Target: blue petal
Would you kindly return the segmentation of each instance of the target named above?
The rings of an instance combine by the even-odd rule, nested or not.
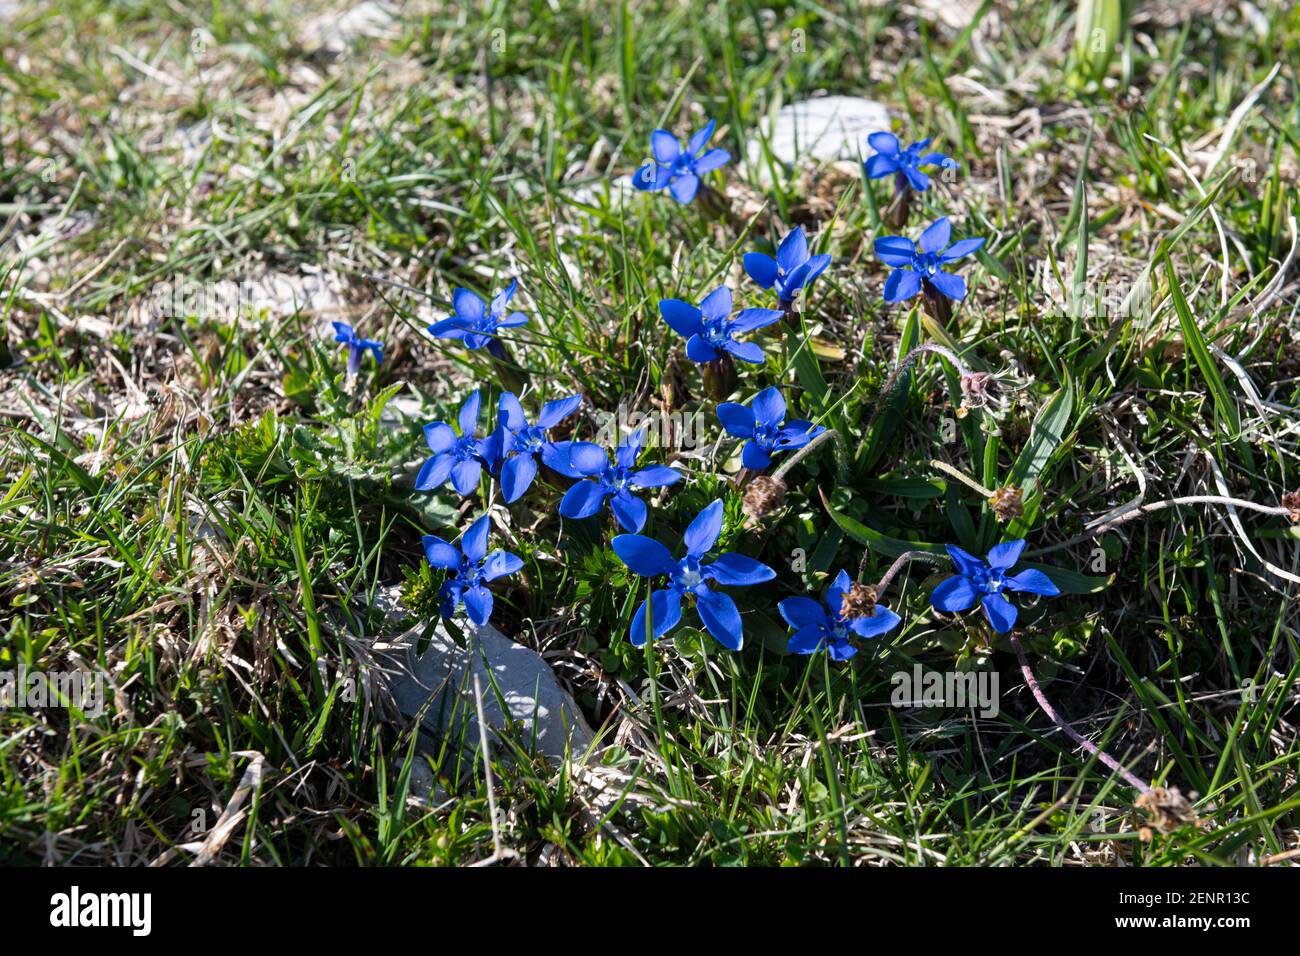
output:
[[[943,295],[955,301],[959,301],[964,298],[966,291],[966,283],[963,277],[942,271],[938,271],[928,278],[928,282]]]
[[[485,514],[472,524],[468,530],[463,534],[461,542],[461,549],[466,558],[472,563],[476,564],[483,560],[487,552],[487,546],[490,528],[489,516]]]
[[[901,623],[901,618],[893,611],[877,604],[872,615],[852,619],[849,623],[853,631],[860,636],[866,638],[876,637],[889,631]]]
[[[660,181],[660,172],[662,168],[653,163],[648,163],[639,168],[632,177],[632,183],[635,188],[642,191],[652,191],[664,188],[667,184],[667,176],[663,177],[663,181]]]
[[[712,319],[720,319],[728,317],[733,309],[733,299],[731,291],[728,287],[722,286],[710,293],[700,304],[700,311],[704,317]]]
[[[681,617],[681,593],[674,589],[660,589],[653,591],[651,598],[653,621],[653,635],[656,640],[677,625]],[[645,646],[647,635],[646,610],[647,602],[643,601],[639,607],[629,630],[629,637],[632,644],[637,647]]]
[[[912,298],[921,290],[921,276],[912,270],[904,268],[899,268],[892,272],[886,282],[884,289],[884,299],[888,302],[900,302]]]
[[[825,609],[820,602],[805,596],[795,596],[781,601],[778,605],[779,612],[789,625],[797,629],[812,625],[823,625],[828,619]]]
[[[469,324],[476,324],[485,317],[486,309],[483,300],[476,294],[466,289],[456,288],[453,293],[453,306],[457,317]]]
[[[706,126],[701,129],[691,136],[688,142],[688,152],[693,157],[699,154],[699,153],[710,140],[716,128],[716,120],[710,119]]]
[[[911,188],[916,191],[923,192],[928,190],[930,183],[930,177],[912,165],[908,165],[901,170]]]
[[[868,135],[867,139],[870,146],[880,154],[887,156],[893,156],[898,154],[900,150],[900,142],[894,134],[886,131],[878,131]]]
[[[613,496],[610,500],[611,509],[622,528],[630,532],[636,533],[641,531],[645,524],[648,509],[644,501],[624,489]]]
[[[752,402],[753,414],[756,426],[775,426],[780,424],[785,417],[787,405],[779,389],[773,385],[758,393]]]
[[[668,325],[684,337],[700,334],[702,329],[701,311],[697,307],[679,299],[664,299],[659,302],[660,314]]]
[[[728,341],[724,346],[735,358],[753,364],[762,364],[765,360],[764,350],[755,342],[740,342]]]
[[[510,301],[513,297],[517,289],[517,279],[513,279],[508,287],[498,294],[493,300],[489,308],[489,313],[494,319],[499,319]]]
[[[877,154],[868,158],[865,162],[865,172],[869,179],[877,179],[884,178],[898,171],[899,166],[897,158],[881,154]]]
[[[677,568],[667,548],[658,541],[639,534],[623,534],[613,538],[611,542],[612,548],[625,565],[636,574],[643,577],[653,577],[671,573]]]
[[[552,427],[569,416],[581,405],[583,397],[580,393],[565,398],[552,401],[545,404],[538,416],[537,423],[541,428],[548,428]]]
[[[490,618],[493,607],[493,597],[491,591],[483,585],[478,585],[464,591],[462,597],[469,618],[477,625],[481,626],[486,624]]]
[[[842,609],[843,594],[851,588],[853,582],[846,570],[841,569],[828,587],[826,594],[826,604],[832,616],[838,616]]]
[[[684,205],[689,204],[696,196],[700,183],[699,177],[693,173],[687,173],[677,177],[670,183],[669,190],[675,200]]]
[[[787,652],[796,654],[809,655],[814,653],[822,647],[826,636],[826,631],[821,624],[811,623],[800,628],[789,639],[787,643]]]
[[[760,471],[770,466],[771,462],[771,454],[755,440],[748,441],[742,450],[742,465],[752,471]]]
[[[417,475],[414,486],[415,491],[428,491],[439,487],[445,483],[455,463],[454,457],[447,453],[441,453],[427,459]]]
[[[482,573],[484,580],[491,581],[501,577],[516,573],[525,565],[522,558],[503,550],[497,550],[488,555],[482,566]]]
[[[601,484],[587,479],[576,483],[566,492],[561,501],[559,511],[562,516],[572,519],[583,519],[599,513],[605,498],[609,493]]]
[[[579,441],[562,441],[543,446],[542,457],[545,464],[549,467],[568,477],[577,478],[603,473],[609,464],[608,458],[603,449],[591,442]]]
[[[731,160],[730,152],[720,148],[716,148],[709,151],[695,161],[694,166],[695,172],[699,175],[703,175],[723,167]]]
[[[527,426],[527,421],[518,398],[511,392],[504,392],[499,400],[498,415],[499,423],[511,431],[519,431]]]
[[[931,594],[931,603],[933,607],[944,612],[953,613],[967,610],[972,607],[981,594],[971,580],[963,575],[956,575],[945,580],[938,585]]]
[[[801,227],[797,227],[785,236],[777,251],[777,261],[782,271],[788,274],[808,260],[809,254],[807,242]]]
[[[772,288],[778,276],[778,266],[774,259],[762,253],[753,252],[745,254],[743,258],[744,270],[760,286],[766,288]]]
[[[734,651],[739,651],[743,645],[743,628],[739,612],[733,600],[728,595],[703,588],[697,591],[697,611],[707,630],[723,645]]]
[[[501,470],[501,485],[504,502],[512,503],[520,498],[529,488],[536,476],[538,468],[535,458],[530,454],[518,454],[506,461]]]
[[[990,568],[1008,570],[1016,564],[1026,545],[1025,539],[1018,539],[1009,542],[1005,542],[994,546],[989,551],[986,558],[986,562]]]
[[[914,265],[916,257],[916,250],[914,244],[908,238],[896,236],[887,236],[879,238],[874,241],[874,250],[878,258],[887,265],[894,267],[902,267]]]
[[[1004,634],[1012,630],[1015,624],[1018,614],[1018,609],[1000,594],[987,594],[983,596],[982,606],[985,614],[994,631],[1000,634]]]
[[[756,308],[742,310],[729,325],[729,331],[733,336],[738,333],[748,332],[771,325],[780,320],[784,314],[779,310]]]
[[[703,568],[706,577],[711,577],[720,584],[728,586],[750,586],[766,582],[775,578],[776,572],[765,564],[750,557],[736,553],[725,553]]]
[[[456,437],[450,426],[443,422],[435,422],[424,426],[423,431],[427,446],[433,453],[440,453],[448,451],[455,445]]]
[[[649,488],[662,487],[674,484],[682,478],[681,472],[674,468],[662,465],[656,465],[643,468],[630,474],[628,478],[629,487],[640,488]]]
[[[468,495],[476,489],[481,475],[481,463],[473,458],[463,461],[457,462],[451,469],[452,484],[457,493],[463,496]]]
[[[985,562],[953,544],[945,546],[959,573],[970,576],[979,576],[986,568]]]
[[[1061,592],[1057,585],[1043,572],[1036,569],[1027,569],[1015,575],[1007,578],[1004,582],[1006,588],[1012,591],[1033,593],[1045,596],[1058,596]]]
[[[717,415],[726,432],[733,437],[742,438],[749,438],[753,436],[756,422],[754,411],[748,406],[732,402],[725,402],[717,405]]]
[[[917,241],[917,250],[922,253],[933,253],[941,250],[948,246],[951,240],[951,222],[945,217],[941,217],[925,229]]]
[[[683,538],[689,556],[698,558],[705,554],[716,542],[721,532],[724,515],[723,503],[721,499],[716,499],[702,510],[692,521],[684,533]]]
[[[976,251],[984,245],[986,240],[982,238],[969,238],[955,242],[944,250],[939,256],[940,262],[945,263],[960,259]]]
[[[666,130],[656,129],[651,133],[651,152],[658,164],[667,166],[671,166],[680,154],[680,145],[676,137]]]
[[[462,434],[467,435],[473,434],[476,430],[481,404],[481,396],[479,390],[474,390],[463,404],[459,412],[458,421]]]
[[[426,557],[430,565],[436,568],[449,570],[459,567],[461,560],[461,554],[456,548],[438,537],[431,535],[425,535],[421,538]]]
[[[698,363],[706,363],[716,360],[719,356],[719,352],[705,341],[701,335],[696,334],[689,338],[686,345],[686,354],[689,359]]]

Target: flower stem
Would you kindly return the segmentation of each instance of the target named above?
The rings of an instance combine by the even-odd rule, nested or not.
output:
[[[1139,506],[1103,521],[1082,534],[1056,544],[1026,553],[1026,557],[1032,557],[1068,548],[1091,540],[1130,520],[1171,507],[1198,504],[1223,504],[1271,515],[1289,516],[1289,509],[1284,506],[1269,506],[1242,499],[1215,495],[1192,495],[1154,502]]]
[[[931,466],[958,480],[987,499],[993,497],[995,492],[985,487],[953,466],[937,459],[930,462]]]
[[[1095,756],[1105,765],[1122,776],[1125,781],[1142,793],[1150,793],[1152,788],[1125,768],[1116,760],[1074,730],[1054,709],[1043,693],[1028,662],[1023,646],[1012,632],[1008,637],[1017,655],[1025,679],[1040,707],[1056,726],[1076,743]]]
[[[912,189],[903,174],[896,174],[894,194],[891,202],[883,216],[885,222],[893,229],[900,230],[905,227],[909,218],[912,194]]]
[[[975,374],[974,370],[968,367],[957,354],[947,347],[934,343],[927,343],[916,345],[897,364],[886,379],[877,398],[871,413],[862,431],[862,438],[857,449],[857,457],[860,458],[873,426],[887,404],[893,391],[904,373],[910,369],[924,353],[932,353],[940,356],[952,364],[960,376],[965,379]]]
[[[798,463],[820,445],[833,438],[838,444],[841,440],[839,434],[835,429],[827,428],[827,429],[790,455],[772,475],[774,479],[783,480],[785,475]]]
[[[882,601],[887,588],[903,567],[913,560],[923,560],[938,564],[942,564],[945,558],[927,551],[915,550],[909,550],[898,556],[875,586],[877,602]]]

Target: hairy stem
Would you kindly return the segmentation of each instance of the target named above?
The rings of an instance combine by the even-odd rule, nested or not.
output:
[[[1028,662],[1023,646],[1013,632],[1008,635],[1018,658],[1024,676],[1039,706],[1058,728],[1076,743],[1095,756],[1105,765],[1122,776],[1125,781],[1142,793],[1150,793],[1152,788],[1125,768],[1117,761],[1073,729],[1054,709],[1042,691]]]
[[[936,564],[942,564],[945,558],[927,551],[915,550],[909,550],[900,555],[890,566],[875,586],[877,603],[882,601],[887,588],[903,567],[913,560],[924,560]]]
[[[930,462],[931,466],[954,478],[986,498],[994,497],[995,492],[985,487],[953,466],[936,459]]]

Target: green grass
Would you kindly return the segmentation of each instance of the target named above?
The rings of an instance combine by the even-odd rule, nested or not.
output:
[[[645,654],[625,638],[644,587],[609,550],[610,523],[559,522],[559,488],[542,485],[502,514],[526,569],[495,586],[497,626],[547,656],[608,744],[599,773],[627,788],[626,800],[596,805],[587,778],[524,757],[494,765],[501,841],[525,859],[592,864],[1254,864],[1300,847],[1296,584],[1298,531],[1285,518],[1201,503],[1155,511],[1089,541],[1053,549],[1123,502],[1222,493],[1271,507],[1296,487],[1300,366],[1295,269],[1277,278],[1293,240],[1300,144],[1300,13],[1285,3],[1259,4],[1266,23],[1204,15],[1168,22],[1140,11],[1103,84],[1084,82],[1075,58],[1072,3],[985,4],[969,29],[953,30],[886,4],[539,4],[469,8],[412,3],[390,32],[331,59],[298,42],[302,19],[285,4],[171,5],[78,1],[22,8],[0,44],[0,670],[96,667],[112,679],[107,712],[0,710],[0,861],[99,863],[188,862],[195,810],[213,823],[259,758],[266,772],[216,859],[223,864],[465,864],[492,855],[493,831],[481,767],[457,768],[454,741],[434,754],[435,773],[463,782],[445,801],[410,800],[411,728],[386,718],[374,674],[380,589],[401,584],[413,623],[431,623],[436,603],[419,536],[455,537],[484,507],[483,498],[411,493],[424,422],[451,419],[470,387],[501,388],[486,357],[425,334],[459,284],[489,295],[517,276],[530,322],[510,343],[530,388],[525,407],[581,389],[587,399],[574,436],[595,437],[594,409],[651,411],[656,400],[704,421],[704,453],[680,462],[690,479],[655,506],[646,532],[670,544],[714,496],[728,500],[722,549],[743,550],[781,571],[774,585],[737,591],[748,639],[738,655],[690,628]],[[917,562],[889,593],[905,624],[843,665],[787,654],[776,598],[820,589],[839,567],[873,582],[901,550],[955,543],[974,551],[1023,535],[1069,592],[1026,611],[1021,634],[1048,697],[1079,730],[1151,782],[1194,792],[1201,822],[1140,840],[1130,788],[1068,742],[1034,705],[1009,647],[979,623],[931,615],[926,597],[943,572]],[[825,445],[790,471],[787,510],[749,531],[727,480],[735,452],[656,303],[731,285],[741,306],[774,304],[739,271],[739,258],[800,223],[836,261],[814,286],[798,338],[767,337],[768,364],[741,373],[737,401],[779,383],[793,409],[839,431],[845,458]],[[989,244],[964,270],[972,292],[948,325],[881,299],[886,272],[871,250],[889,192],[848,165],[815,171],[749,167],[741,147],[779,105],[826,92],[884,101],[905,141],[930,136],[963,167],[915,203],[909,233],[941,214]],[[718,179],[734,219],[599,185],[637,168],[656,125],[685,134],[709,116],[737,161]],[[160,282],[214,283],[308,269],[339,278],[332,307],[150,317],[143,305]],[[914,665],[999,672],[1001,713],[891,708],[891,674]],[[873,415],[890,369],[917,341],[945,344],[1010,386],[1002,408],[955,416],[962,393],[953,368],[927,356]],[[344,317],[387,347],[349,390],[327,320]],[[981,495],[929,463],[938,458],[985,487],[1023,486],[1025,515],[1003,525]],[[1099,316],[1070,290],[1142,289],[1132,317]],[[1285,65],[1225,141],[1232,113],[1279,62]],[[212,131],[183,151],[177,130]]]

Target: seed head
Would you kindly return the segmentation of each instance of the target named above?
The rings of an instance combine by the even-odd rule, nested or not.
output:
[[[751,480],[745,489],[742,501],[742,507],[745,514],[756,521],[784,507],[787,488],[786,484],[780,479],[764,475],[758,475]]]
[[[993,495],[988,499],[988,503],[995,514],[998,521],[1006,522],[1023,515],[1024,511],[1022,498],[1023,490],[1013,485],[1009,485],[1004,487],[996,489]]]
[[[841,604],[840,617],[845,620],[873,615],[876,604],[878,592],[875,586],[855,583],[843,595]]]
[[[960,411],[967,411],[987,407],[994,398],[992,392],[996,385],[996,381],[990,372],[972,372],[961,375],[960,382],[963,398]]]
[[[1282,506],[1288,510],[1288,516],[1290,521],[1294,523],[1300,523],[1300,491],[1284,493],[1281,500]]]

